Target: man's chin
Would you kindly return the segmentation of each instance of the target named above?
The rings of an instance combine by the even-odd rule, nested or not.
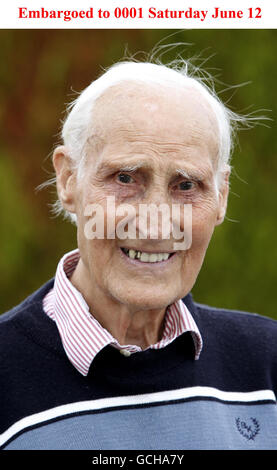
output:
[[[170,305],[178,299],[182,297],[175,292],[171,292],[167,289],[168,290],[162,289],[160,290],[156,288],[151,289],[150,287],[145,287],[141,289],[136,288],[131,292],[117,292],[116,296],[119,301],[127,306],[132,310],[155,310],[166,309],[167,306]]]

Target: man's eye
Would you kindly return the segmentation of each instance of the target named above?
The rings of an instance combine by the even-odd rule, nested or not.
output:
[[[191,181],[185,181],[181,182],[178,186],[180,186],[177,188],[183,191],[187,191],[193,189],[194,185],[195,184]]]
[[[129,174],[125,173],[120,173],[117,175],[118,181],[120,181],[122,183],[129,184],[127,183],[132,183],[134,181],[132,177]]]

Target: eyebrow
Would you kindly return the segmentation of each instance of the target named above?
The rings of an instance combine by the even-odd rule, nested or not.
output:
[[[144,162],[140,162],[133,165],[131,164],[127,164],[125,165],[119,162],[115,161],[109,161],[107,162],[102,162],[96,167],[96,171],[100,173],[102,172],[106,173],[107,172],[113,171],[122,172],[134,172],[140,168],[149,166]]]
[[[152,169],[146,161],[142,161],[135,164],[129,164],[123,165],[116,161],[108,161],[110,162],[101,163],[97,169],[98,172],[109,172],[115,170],[118,172],[128,172],[132,173],[142,168],[147,169]],[[183,177],[187,179],[200,180],[204,179],[209,176],[211,172],[209,168],[199,168],[191,169],[177,168],[173,170],[174,173]]]
[[[121,167],[120,166],[119,171],[124,172],[134,172],[138,169],[144,166],[146,166],[142,163],[138,163],[138,164],[130,166],[131,165],[127,165],[123,167]]]
[[[182,176],[186,178],[190,178],[192,176],[191,173],[190,173],[187,171],[183,169],[176,169],[176,172],[177,174]]]
[[[203,169],[198,168],[194,170],[186,170],[182,168],[179,168],[175,170],[177,174],[182,176],[187,179],[200,180],[201,180],[209,176],[211,172],[210,170],[205,168]]]

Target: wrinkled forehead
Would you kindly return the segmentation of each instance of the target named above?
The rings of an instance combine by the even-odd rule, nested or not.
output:
[[[207,147],[213,160],[217,160],[219,136],[216,116],[210,104],[199,90],[193,87],[185,88],[144,83],[124,82],[108,89],[99,97],[94,106],[92,124],[92,134],[103,145],[115,142],[124,144],[127,140],[151,139],[155,142],[166,143],[171,143],[179,145],[195,145]]]

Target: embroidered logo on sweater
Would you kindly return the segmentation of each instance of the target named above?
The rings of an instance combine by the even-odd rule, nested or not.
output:
[[[243,421],[238,417],[237,419],[236,417],[236,422],[237,428],[241,435],[248,440],[254,440],[258,434],[260,430],[260,426],[258,420],[254,418],[251,417],[248,421]]]

